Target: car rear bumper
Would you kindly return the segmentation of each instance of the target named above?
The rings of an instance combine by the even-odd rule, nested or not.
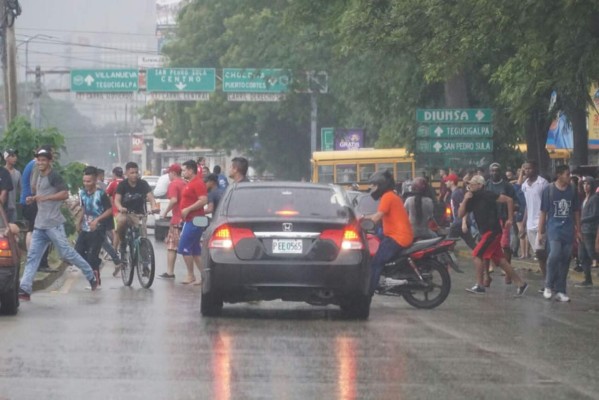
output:
[[[368,294],[370,271],[367,258],[357,252],[353,257],[346,257],[344,262],[309,262],[271,261],[215,262],[211,259],[206,262],[203,285],[203,292],[215,292],[226,302],[239,302],[251,300],[269,300],[280,299],[290,301],[306,301],[311,303],[328,304],[339,304],[345,297]]]

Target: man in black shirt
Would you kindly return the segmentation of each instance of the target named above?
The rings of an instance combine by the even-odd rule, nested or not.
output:
[[[515,190],[512,184],[505,179],[499,163],[492,163],[489,168],[490,178],[485,187],[486,190],[493,192],[499,195],[505,195],[509,197],[513,200],[514,207],[518,206]],[[508,226],[504,223],[509,220],[513,220],[513,214],[509,214],[506,205],[502,203],[497,204],[500,222],[502,228],[501,245],[503,251],[508,262],[511,262],[511,258],[512,252],[510,246],[510,234],[512,226]],[[509,284],[511,283],[506,276],[506,283]]]
[[[128,227],[137,225],[141,222],[138,216],[146,213],[146,201],[150,202],[153,213],[158,213],[160,209],[153,195],[149,184],[144,180],[139,178],[139,168],[136,162],[127,162],[125,170],[126,177],[117,187],[114,202],[119,213],[117,217],[117,226],[114,247],[118,249],[120,243],[121,257],[121,264],[126,262],[125,252],[126,252],[125,234]],[[118,265],[113,275],[116,276],[119,270]],[[141,233],[145,236],[145,231]]]
[[[476,276],[477,282],[472,288],[466,289],[470,292],[483,295],[486,291],[483,279],[484,264],[488,264],[491,260],[505,271],[506,275],[519,286],[515,295],[519,296],[524,294],[528,286],[513,269],[505,257],[500,245],[502,230],[498,214],[497,203],[503,203],[507,205],[509,216],[513,215],[513,200],[505,195],[500,195],[483,189],[485,182],[484,177],[476,175],[472,178],[458,211],[458,217],[462,219],[469,211],[473,213],[481,235],[481,239],[473,251],[473,259],[476,269]],[[512,222],[511,218],[505,221],[505,226],[511,226]]]

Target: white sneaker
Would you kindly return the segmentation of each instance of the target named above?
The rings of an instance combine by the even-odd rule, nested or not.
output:
[[[555,300],[559,302],[570,302],[570,298],[566,295],[564,293],[558,292],[555,297]]]
[[[551,289],[547,288],[545,288],[543,293],[543,297],[548,300],[551,299],[552,295],[552,293]]]

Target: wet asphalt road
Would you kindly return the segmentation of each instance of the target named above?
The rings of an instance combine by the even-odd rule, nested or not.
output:
[[[18,317],[0,317],[0,400],[45,399],[340,399],[584,399],[599,398],[599,345],[599,289],[570,289],[573,303],[563,304],[545,301],[537,292],[539,276],[530,275],[531,288],[525,298],[512,298],[513,287],[504,285],[496,275],[491,291],[484,296],[470,295],[462,289],[472,284],[472,264],[463,262],[467,274],[452,274],[453,286],[449,299],[435,311],[416,310],[399,298],[375,296],[370,317],[368,322],[345,321],[336,307],[313,307],[306,304],[265,302],[256,305],[225,305],[223,318],[202,318],[199,309],[199,288],[157,279],[151,290],[140,289],[136,280],[130,289],[111,276],[112,264],[106,261],[103,273],[103,290],[93,293],[84,289],[87,284],[79,273],[68,273],[51,289],[33,294],[31,303],[22,304]],[[157,273],[164,272],[164,245],[157,244]],[[182,261],[177,262],[178,281],[185,276]]]

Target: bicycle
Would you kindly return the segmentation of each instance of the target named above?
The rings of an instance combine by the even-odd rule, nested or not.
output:
[[[133,281],[134,273],[135,269],[137,269],[138,280],[141,286],[146,289],[150,288],[154,280],[155,274],[155,259],[153,246],[149,239],[145,236],[146,228],[146,222],[147,214],[137,214],[140,220],[140,224],[132,225],[128,226],[125,239],[128,251],[126,255],[127,259],[127,263],[121,266],[121,274],[122,280],[125,286],[131,286]]]

